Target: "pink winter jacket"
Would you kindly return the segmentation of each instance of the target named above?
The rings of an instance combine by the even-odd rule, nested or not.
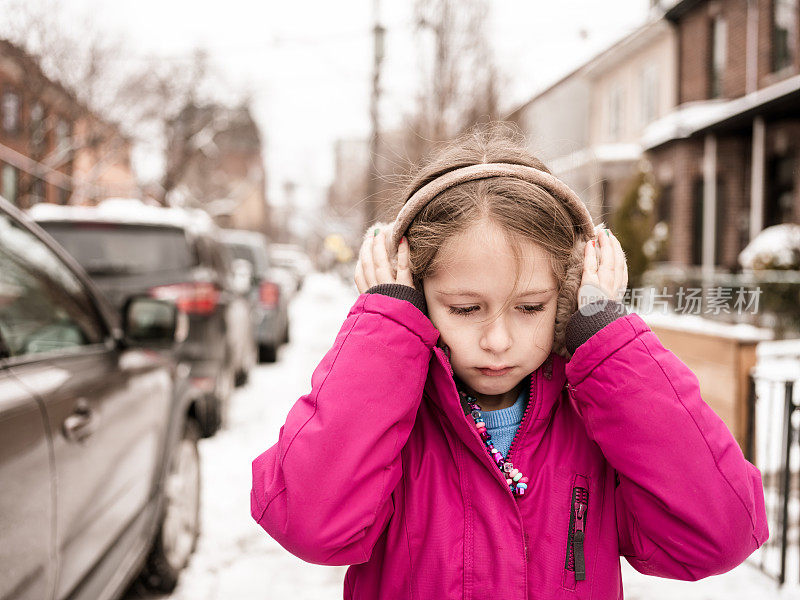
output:
[[[448,358],[435,344],[439,334],[429,319],[410,302],[382,294],[362,294],[353,306],[332,347],[312,375],[312,388],[290,411],[277,443],[252,461],[251,515],[285,549],[311,563],[349,566],[344,583],[344,597],[359,599],[615,599],[622,598],[620,555],[641,573],[691,581],[733,569],[766,540],[768,534],[760,472],[744,458],[727,427],[702,400],[695,375],[663,345],[637,314],[628,314],[606,325],[578,347],[569,363],[557,354],[531,375],[531,397],[509,454],[514,464],[531,479],[526,495],[514,498],[460,404]]]

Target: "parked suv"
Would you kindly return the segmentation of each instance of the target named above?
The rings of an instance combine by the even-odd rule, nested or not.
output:
[[[288,303],[290,292],[284,282],[283,286],[278,277],[274,274],[266,239],[261,233],[239,230],[222,230],[222,240],[234,257],[248,261],[252,266],[252,277],[250,297],[252,303],[253,327],[256,333],[260,360],[264,362],[275,362],[279,345],[288,341],[289,330]]]
[[[222,425],[233,388],[238,354],[234,311],[236,295],[232,288],[232,276],[226,251],[217,238],[218,230],[205,212],[150,206],[137,200],[111,199],[92,207],[60,206],[40,203],[30,209],[31,217],[77,259],[104,294],[120,309],[126,297],[135,294],[147,294],[154,298],[172,301],[189,316],[190,324],[188,338],[178,351],[177,361],[190,365],[190,382],[203,396],[199,417],[202,435],[211,436]]]
[[[0,482],[0,599],[117,599],[140,572],[146,585],[163,592],[173,589],[195,546],[199,529],[200,479],[196,396],[170,351],[185,335],[188,319],[171,303],[137,295],[124,300],[125,313],[119,314],[100,294],[81,267],[37,226],[0,197]]]

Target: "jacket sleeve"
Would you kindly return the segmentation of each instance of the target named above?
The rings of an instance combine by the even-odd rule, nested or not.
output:
[[[693,580],[728,571],[739,564],[768,538],[762,481],[759,471],[744,459],[741,450],[724,423],[701,398],[698,381],[693,372],[662,344],[640,317],[632,313],[609,323],[579,347],[566,367],[572,403],[583,419],[589,436],[598,444],[610,466],[616,470],[618,483],[614,493],[620,551],[634,568],[643,573],[676,579]]]
[[[252,461],[251,516],[288,551],[309,562],[331,565],[357,564],[368,560],[374,545],[393,513],[392,493],[401,476],[400,452],[410,434],[422,395],[433,345],[439,334],[432,324],[412,303],[382,294],[361,294],[350,311],[333,345],[312,374],[311,391],[299,399],[290,411],[276,443]]]

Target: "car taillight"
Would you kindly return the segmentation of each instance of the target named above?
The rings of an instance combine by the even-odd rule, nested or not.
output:
[[[149,290],[150,296],[155,298],[174,302],[181,311],[191,315],[209,315],[216,309],[219,299],[219,290],[210,282],[188,282],[154,287]]]
[[[278,304],[280,291],[278,285],[272,282],[262,282],[259,287],[259,298],[261,305],[265,308],[275,308]]]

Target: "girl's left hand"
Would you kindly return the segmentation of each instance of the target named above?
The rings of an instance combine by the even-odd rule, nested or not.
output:
[[[591,303],[605,299],[619,302],[623,299],[628,281],[627,265],[624,253],[619,242],[608,229],[602,229],[598,233],[596,242],[591,241],[586,244],[584,255],[584,265],[581,286],[578,293],[578,310]]]

